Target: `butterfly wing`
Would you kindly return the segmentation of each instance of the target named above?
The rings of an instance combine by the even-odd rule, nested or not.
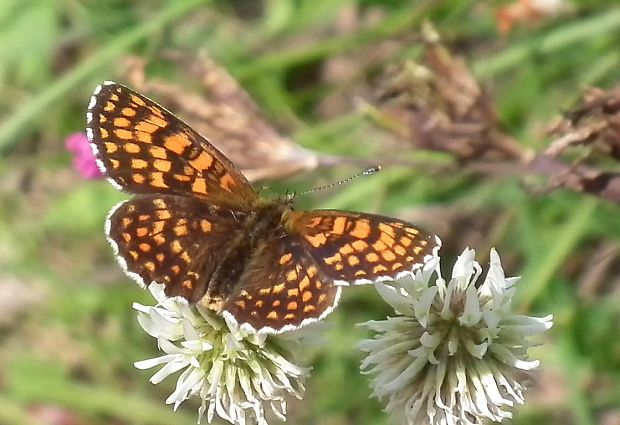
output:
[[[87,135],[100,167],[114,186],[137,194],[152,193],[183,195],[191,195],[214,204],[238,210],[248,210],[257,196],[248,181],[228,159],[204,138],[161,106],[127,87],[111,82],[106,82],[96,88],[91,98],[87,114]]]
[[[191,302],[197,302],[205,293],[208,282],[223,254],[222,249],[226,242],[238,234],[234,220],[220,214],[218,210],[192,198],[167,195],[142,195],[121,203],[112,210],[106,222],[106,234],[124,271],[141,285],[146,286],[153,282],[164,283],[166,296],[180,296]]]
[[[241,326],[263,333],[276,333],[298,328],[312,322],[320,320],[329,314],[339,302],[341,288],[332,284],[332,279],[322,273],[321,268],[300,243],[286,235],[278,235],[264,241],[255,252],[233,293],[228,297],[223,309],[223,314]]]
[[[306,249],[326,275],[332,278],[336,285],[365,284],[377,281],[397,279],[412,272],[415,268],[420,266],[439,244],[436,237],[404,221],[389,217],[379,215],[332,210],[318,210],[306,212],[293,212],[285,219],[285,227],[289,229],[290,233],[300,238]]]

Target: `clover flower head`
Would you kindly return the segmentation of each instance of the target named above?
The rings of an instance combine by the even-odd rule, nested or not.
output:
[[[410,278],[400,280],[392,285],[377,283],[376,287],[381,297],[394,308],[396,315],[381,321],[371,321],[363,324],[375,333],[374,339],[362,340],[358,347],[367,354],[361,365],[362,372],[370,375],[374,396],[385,402],[385,409],[396,423],[443,425],[471,425],[491,421],[499,422],[511,416],[511,408],[516,404],[524,404],[522,371],[530,371],[538,367],[538,361],[528,359],[528,349],[535,345],[529,338],[552,327],[552,315],[540,318],[514,314],[510,308],[518,277],[505,277],[498,253],[493,249],[490,254],[490,267],[483,283],[478,282],[482,270],[471,249],[465,249],[454,265],[451,278],[446,281],[441,275],[439,255],[434,256]]]
[[[159,347],[166,354],[155,358],[136,362],[135,366],[141,370],[163,365],[149,380],[155,384],[180,371],[175,391],[166,400],[166,404],[173,404],[175,411],[181,403],[192,396],[199,396],[201,403],[198,414],[198,424],[205,417],[210,424],[216,415],[232,424],[267,424],[266,414],[270,411],[281,420],[285,420],[286,410],[286,399],[291,396],[300,399],[304,393],[304,383],[311,369],[295,364],[290,359],[292,345],[300,339],[290,335],[264,335],[246,332],[237,328],[206,308],[190,305],[182,299],[165,297],[162,285],[152,283],[148,288],[159,303],[153,307],[134,303],[140,325],[150,335],[157,339]]]

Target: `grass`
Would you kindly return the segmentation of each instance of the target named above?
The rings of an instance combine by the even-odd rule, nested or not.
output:
[[[62,144],[69,133],[83,130],[86,103],[95,84],[106,79],[129,80],[125,61],[132,55],[148,60],[147,76],[178,84],[189,91],[199,85],[188,70],[175,68],[162,59],[162,52],[177,51],[196,58],[206,51],[227,69],[254,98],[268,120],[302,146],[322,153],[372,161],[397,158],[415,166],[388,166],[377,175],[300,198],[299,208],[336,208],[378,212],[414,220],[443,237],[446,257],[453,257],[468,245],[476,249],[484,266],[491,246],[497,246],[509,275],[521,275],[515,309],[533,315],[554,314],[556,323],[545,344],[534,353],[544,364],[525,405],[517,409],[514,424],[594,424],[619,417],[620,359],[617,246],[620,235],[617,204],[564,189],[538,195],[534,189],[545,184],[539,177],[509,173],[479,173],[446,153],[419,151],[373,127],[355,102],[360,98],[371,99],[382,71],[391,63],[420,59],[421,47],[414,35],[423,21],[430,18],[449,46],[468,62],[476,78],[490,88],[502,126],[524,146],[540,154],[551,140],[543,131],[553,117],[567,110],[589,85],[611,88],[619,78],[620,10],[611,2],[573,2],[573,10],[559,17],[516,26],[507,36],[495,30],[497,5],[462,0],[429,2],[338,0],[265,2],[261,14],[243,16],[245,1],[106,2],[33,0],[27,4],[7,0],[0,9],[0,139],[0,422],[20,424],[47,423],[42,407],[53,408],[79,423],[166,424],[194,423],[196,404],[189,402],[175,413],[163,403],[174,382],[151,386],[147,373],[133,369],[132,362],[156,355],[155,342],[140,331],[130,304],[134,301],[149,303],[149,295],[127,281],[117,267],[101,231],[107,210],[124,197],[103,181],[80,181]],[[371,287],[346,290],[342,306],[330,318],[329,344],[311,349],[307,356],[314,369],[305,400],[291,405],[290,423],[325,424],[388,423],[357,370],[360,356],[353,346],[365,334],[353,324],[390,314]],[[268,182],[275,191],[302,190],[346,177],[362,167],[344,161],[339,165]],[[607,169],[618,165],[602,161]]]

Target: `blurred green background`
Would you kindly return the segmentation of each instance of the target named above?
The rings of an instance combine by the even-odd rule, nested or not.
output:
[[[132,362],[157,356],[156,342],[139,329],[131,302],[153,303],[148,295],[122,274],[103,235],[103,222],[109,208],[124,197],[103,180],[83,180],[71,165],[71,155],[63,148],[67,135],[84,130],[86,106],[93,88],[103,80],[112,79],[131,85],[143,76],[130,65],[137,60],[146,62],[144,79],[158,78],[191,93],[201,83],[162,52],[176,52],[193,59],[208,53],[253,97],[266,120],[310,156],[326,158],[330,166],[294,173],[284,180],[276,168],[265,183],[276,193],[310,188],[346,177],[374,162],[388,164],[380,174],[299,198],[299,208],[332,208],[378,212],[411,220],[442,236],[448,261],[468,245],[477,250],[481,264],[486,268],[489,247],[497,247],[508,275],[521,275],[515,309],[534,315],[555,314],[555,325],[542,346],[531,351],[534,358],[542,359],[542,369],[533,376],[526,404],[517,409],[514,424],[620,424],[620,224],[618,205],[569,190],[536,191],[544,180],[517,172],[483,173],[449,153],[416,149],[373,125],[361,104],[372,101],[378,79],[389,65],[420,59],[419,27],[424,19],[430,20],[453,52],[466,60],[476,79],[491,92],[503,130],[531,152],[540,153],[551,143],[545,131],[552,119],[570,108],[588,86],[611,88],[620,78],[620,9],[614,1],[559,1],[553,13],[506,15],[507,7],[523,7],[524,2],[373,0],[239,0],[235,1],[3,0],[0,4],[0,394],[0,424],[195,424],[197,403],[187,402],[175,413],[163,402],[174,386],[174,378],[155,387],[147,382],[151,371],[134,370]],[[361,356],[353,346],[367,334],[354,323],[383,318],[391,312],[370,286],[345,291],[342,305],[330,318],[326,344],[309,350],[307,361],[315,368],[304,400],[290,404],[289,424],[330,424],[388,423],[358,367]]]

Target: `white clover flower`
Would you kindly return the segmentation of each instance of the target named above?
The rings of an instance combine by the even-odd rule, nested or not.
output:
[[[201,401],[197,423],[205,416],[210,424],[215,415],[234,424],[266,424],[266,411],[271,410],[280,420],[285,420],[287,397],[292,396],[300,399],[304,393],[304,381],[309,375],[310,369],[295,364],[288,360],[290,346],[294,339],[282,336],[251,334],[234,327],[212,312],[198,306],[190,306],[183,300],[165,297],[162,285],[152,283],[148,288],[159,303],[155,306],[145,306],[134,302],[134,307],[138,312],[138,321],[145,331],[158,340],[158,346],[166,355],[134,363],[136,368],[145,369],[163,365],[149,380],[155,385],[170,375],[180,371],[175,391],[166,400],[166,404],[173,404],[175,411],[181,403],[192,396],[199,396]]]
[[[522,372],[537,368],[540,362],[528,360],[527,349],[535,345],[528,338],[552,327],[552,316],[537,318],[514,314],[511,310],[511,302],[518,277],[506,278],[496,251],[491,249],[489,271],[483,283],[476,283],[482,272],[480,265],[474,260],[474,250],[466,249],[458,258],[452,272],[452,278],[447,282],[442,278],[438,255],[431,259],[411,278],[403,279],[390,286],[378,283],[376,287],[381,296],[393,307],[398,315],[382,321],[371,321],[363,324],[376,333],[374,339],[360,341],[359,348],[368,354],[361,364],[361,370],[371,376],[373,395],[386,402],[386,410],[396,423],[443,425],[480,424],[489,420],[499,422],[512,416],[510,410],[513,406],[524,402]]]

